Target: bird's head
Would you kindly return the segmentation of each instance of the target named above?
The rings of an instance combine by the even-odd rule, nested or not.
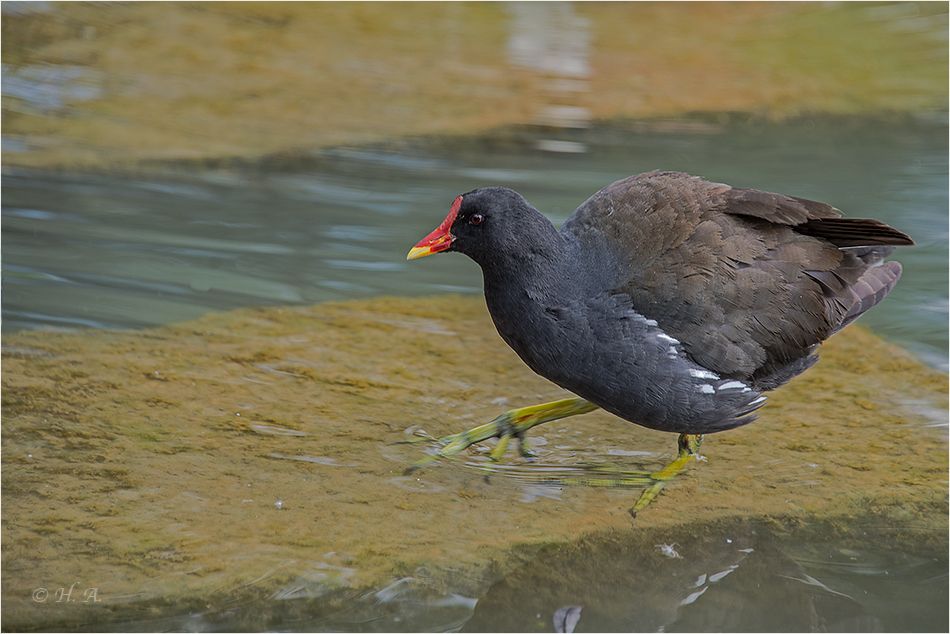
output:
[[[504,254],[532,249],[530,242],[544,235],[545,231],[537,229],[540,224],[553,228],[544,216],[529,204],[515,191],[500,186],[474,190],[455,198],[448,215],[438,227],[414,246],[407,255],[407,259],[413,259],[445,251],[456,251],[467,255],[481,265]]]

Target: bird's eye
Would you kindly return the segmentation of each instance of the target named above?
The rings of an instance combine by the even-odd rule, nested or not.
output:
[[[475,213],[470,217],[469,222],[474,225],[478,225],[483,222],[484,218],[481,214]]]

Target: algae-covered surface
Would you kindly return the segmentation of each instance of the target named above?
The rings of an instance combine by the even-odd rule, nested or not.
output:
[[[681,117],[685,113],[755,113],[770,119],[813,113],[848,115],[888,112],[947,112],[947,3],[635,2],[623,3],[285,2],[36,3],[4,3],[3,28],[5,165],[120,169],[165,159],[253,159],[276,153],[306,154],[313,148],[424,134],[469,134],[503,126],[549,122],[552,114],[575,120]]]
[[[709,461],[694,463],[634,520],[627,512],[640,489],[585,485],[589,465],[628,470],[657,470],[674,450],[675,436],[643,429],[601,412],[541,425],[532,436],[539,457],[531,463],[511,452],[493,472],[480,452],[406,473],[407,466],[435,447],[431,442],[401,444],[404,440],[453,433],[491,419],[505,409],[561,398],[567,394],[529,371],[496,335],[481,299],[447,296],[419,299],[387,298],[296,307],[246,309],[152,330],[67,333],[32,331],[3,337],[3,629],[8,630],[139,619],[160,627],[159,615],[194,608],[225,616],[250,599],[320,598],[341,609],[340,593],[376,592],[374,606],[410,580],[442,596],[441,610],[465,605],[548,544],[567,544],[592,535],[628,541],[651,553],[663,534],[703,534],[706,526],[751,519],[780,531],[811,522],[839,528],[856,522],[899,534],[903,548],[915,542],[939,551],[945,547],[947,508],[947,377],[855,326],[824,343],[816,367],[773,394],[756,424],[707,438],[702,451]],[[55,602],[73,584],[76,603]]]

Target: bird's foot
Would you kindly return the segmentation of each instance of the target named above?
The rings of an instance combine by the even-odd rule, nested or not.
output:
[[[507,411],[488,423],[457,434],[453,434],[439,439],[443,446],[434,454],[415,462],[410,469],[414,469],[428,465],[442,458],[453,456],[473,445],[496,436],[500,440],[489,454],[490,459],[497,462],[504,455],[512,438],[518,438],[520,454],[525,457],[534,456],[526,436],[527,431],[538,424],[593,411],[599,407],[581,398],[570,398],[558,401]]]
[[[678,440],[678,455],[672,462],[661,470],[652,474],[651,477],[653,484],[643,491],[637,502],[628,512],[635,518],[637,513],[648,505],[657,497],[664,486],[693,459],[703,459],[697,452],[703,441],[703,435],[681,434]]]

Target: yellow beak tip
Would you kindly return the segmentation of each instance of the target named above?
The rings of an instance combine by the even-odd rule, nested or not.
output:
[[[430,254],[431,250],[427,247],[417,247],[412,248],[407,255],[406,259],[410,260],[425,256]]]

